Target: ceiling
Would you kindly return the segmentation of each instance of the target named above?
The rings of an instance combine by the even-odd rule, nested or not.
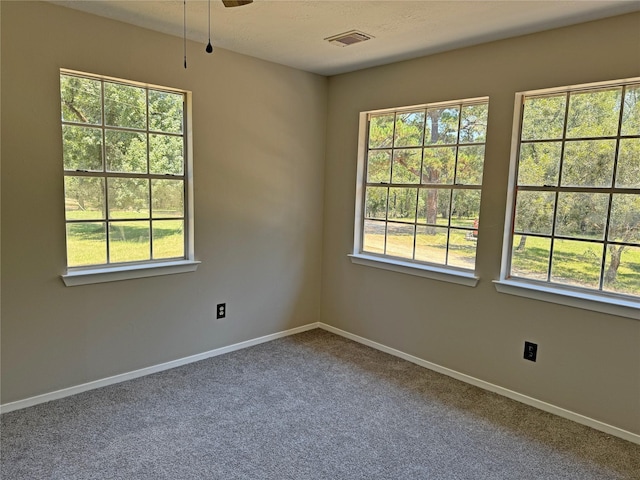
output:
[[[415,1],[403,0],[254,0],[254,4],[226,9],[220,0],[211,0],[211,39],[214,46],[322,75],[333,75],[486,42],[640,10],[640,0],[575,0],[571,1],[483,0]],[[143,1],[101,0],[65,0],[52,3],[125,22],[179,37],[183,35],[183,0]],[[208,2],[204,0],[186,0],[187,38],[202,43],[203,54],[208,38]],[[359,30],[374,37],[367,41],[344,47],[332,45],[323,39],[351,30]]]

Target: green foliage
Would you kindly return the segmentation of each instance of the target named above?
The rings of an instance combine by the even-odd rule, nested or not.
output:
[[[558,186],[560,160],[562,148],[562,142],[543,142],[539,143],[522,143],[520,149],[518,172],[518,185],[541,186]]]
[[[412,149],[402,149],[394,151],[392,173],[392,183],[399,184],[405,184],[420,183],[421,161],[421,157],[422,153],[421,149],[414,148]]]
[[[108,130],[105,133],[105,149],[106,155],[107,171],[112,172],[135,173],[147,173],[147,144],[146,135],[143,133],[124,131]]]
[[[554,210],[555,194],[551,192],[520,191],[517,195],[515,223],[514,230],[521,233],[528,233],[551,234]]]
[[[391,165],[391,150],[382,150],[380,151],[369,151],[367,165],[367,182],[372,183],[390,183]]]
[[[482,143],[486,142],[486,132],[488,120],[488,103],[482,103],[480,104],[466,105],[462,107],[462,114],[459,139],[459,143]]]
[[[566,94],[540,97],[531,97],[526,100],[523,107],[523,117],[521,131],[521,140],[535,140],[558,139],[562,138],[564,124],[566,99]]]
[[[381,148],[389,148],[393,147],[395,115],[393,114],[387,114],[383,115],[375,115],[370,118],[369,127],[369,134],[368,145],[370,149]]]
[[[63,162],[65,170],[98,171],[103,171],[102,150],[102,133],[100,129],[68,125],[63,125]]]
[[[60,79],[61,87],[61,97],[62,119],[63,121],[97,125],[102,124],[102,106],[101,81],[71,76],[61,75]]]
[[[627,188],[640,188],[640,138],[630,138],[626,139],[621,139],[620,143],[618,159],[618,165],[616,177],[616,187]]]
[[[605,232],[609,195],[601,193],[588,193],[560,192],[558,195],[558,201],[555,232],[556,235],[569,236],[575,238],[584,238],[602,240]]]
[[[570,95],[569,107],[567,117],[567,138],[612,136],[617,134],[620,115],[622,89],[620,87],[612,89],[574,93]]]
[[[612,185],[613,170],[616,144],[616,140],[586,140],[584,141],[574,141],[566,142],[565,147],[561,186],[609,187]]]
[[[623,117],[621,133],[623,135],[640,135],[640,84],[627,86],[623,108]]]
[[[429,184],[453,184],[454,179],[456,147],[436,147],[434,148],[425,148],[424,153],[422,177],[422,183]]]
[[[108,82],[104,82],[104,105],[105,125],[109,126],[122,127],[137,129],[146,129],[147,119],[146,96],[144,88]]]
[[[424,111],[417,111],[415,112],[409,112],[398,114],[396,118],[394,145],[396,147],[402,147],[423,146],[425,115]]]
[[[149,218],[149,180],[138,178],[107,178],[109,210],[109,218]]]
[[[456,166],[456,183],[466,185],[482,185],[483,168],[485,149],[484,145],[475,145],[473,146],[460,146],[458,149],[458,158]]]

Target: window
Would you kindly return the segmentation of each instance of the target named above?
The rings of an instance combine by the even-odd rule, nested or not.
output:
[[[68,272],[80,272],[97,268],[134,266],[192,259],[193,252],[189,216],[189,194],[185,100],[185,92],[62,70],[60,78],[67,260]]]
[[[518,95],[516,105],[515,149],[512,162],[511,197],[507,220],[502,278],[577,292],[583,292],[613,299],[640,301],[640,77],[629,81],[524,93]]]
[[[359,196],[357,200],[354,256],[363,255],[408,262],[419,268],[444,267],[448,269],[474,272],[488,112],[488,98],[425,105],[400,109],[362,113],[361,146],[359,172]]]

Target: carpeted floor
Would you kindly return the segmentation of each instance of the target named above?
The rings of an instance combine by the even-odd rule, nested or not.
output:
[[[640,479],[640,446],[622,440],[488,392],[326,332],[315,330],[196,363],[1,416],[1,478],[8,480],[164,479],[341,480],[531,479],[554,480]]]

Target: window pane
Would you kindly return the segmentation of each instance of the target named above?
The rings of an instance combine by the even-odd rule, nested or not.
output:
[[[543,143],[527,143],[521,145],[518,168],[518,185],[543,186],[558,186],[559,171],[562,143],[560,142],[545,142]]]
[[[463,106],[459,141],[461,143],[482,143],[486,141],[486,132],[488,117],[488,104],[471,105]]]
[[[608,248],[605,266],[604,281],[603,290],[624,294],[640,295],[640,247],[625,247],[610,245]]]
[[[146,112],[146,96],[144,88],[114,83],[104,82],[105,106],[105,125],[112,126],[142,129],[146,129],[147,125]]]
[[[524,103],[521,136],[522,140],[533,140],[556,139],[562,138],[564,125],[566,96],[563,94],[551,96],[527,98]]]
[[[479,217],[480,201],[481,195],[480,190],[473,189],[465,190],[454,190],[453,194],[451,212],[451,225],[462,227],[477,228],[477,221]]]
[[[640,135],[640,85],[629,85],[626,90],[623,111],[623,117],[621,133],[623,135]]]
[[[403,149],[394,151],[393,162],[392,183],[420,183],[421,159],[421,149]]]
[[[514,230],[517,232],[526,233],[551,234],[555,200],[555,194],[551,192],[519,191],[517,194],[515,220],[515,225]]]
[[[387,197],[388,187],[366,187],[365,212],[365,218],[372,218],[384,220],[386,218],[387,204]]]
[[[612,184],[613,168],[614,163],[616,142],[615,140],[598,140],[590,141],[572,141],[566,143],[565,148],[561,185],[567,186],[610,187]]]
[[[604,239],[604,232],[608,206],[609,194],[593,193],[573,193],[561,192],[558,196],[557,219],[556,217],[555,235],[570,236],[570,237],[600,240]]]
[[[150,134],[149,139],[150,172],[154,174],[163,174],[182,175],[184,162],[183,149],[184,146],[182,137],[174,136]]]
[[[62,119],[64,121],[98,125],[102,123],[102,113],[101,82],[96,80],[71,76],[61,75],[60,79],[61,85],[61,97]]]
[[[418,222],[424,222],[433,225],[448,225],[449,221],[450,202],[451,194],[451,189],[421,189],[419,193],[418,208]]]
[[[449,236],[449,244],[447,264],[451,266],[459,267],[467,269],[475,269],[476,243],[476,238],[473,236],[471,231],[451,229]]]
[[[180,180],[161,180],[156,179],[151,180],[152,192],[152,217],[184,217],[184,182]]]
[[[632,139],[621,139],[619,149],[617,170],[616,179],[616,187],[627,188],[640,188],[640,138]]]
[[[395,114],[385,115],[371,116],[369,123],[369,141],[368,139],[369,148],[391,148],[393,144],[394,122]]]
[[[397,113],[395,129],[395,138],[394,147],[420,146],[423,144],[424,129],[425,115],[424,111],[417,111],[413,112]]]
[[[65,208],[67,220],[101,220],[105,218],[105,187],[103,178],[69,176],[64,178],[65,192]]]
[[[110,262],[123,262],[150,260],[150,246],[149,221],[135,221],[133,222],[110,222],[109,228]]]
[[[370,151],[368,155],[367,174],[367,182],[372,183],[389,183],[391,174],[391,150],[385,150],[383,151]]]
[[[409,225],[393,223],[387,223],[386,255],[413,259],[414,235],[414,225]]]
[[[629,243],[640,243],[640,195],[622,194],[615,194],[613,195],[608,237],[609,241],[615,241]]]
[[[143,173],[147,173],[147,150],[146,135],[142,133],[106,130],[105,135],[105,147],[106,155],[107,171],[112,172]]]
[[[422,170],[422,183],[427,184],[453,184],[454,178],[455,161],[456,147],[437,147],[435,148],[428,148],[424,149],[424,156]]]
[[[551,279],[554,282],[581,287],[595,288],[599,288],[599,283],[603,249],[603,244],[596,243],[556,239],[554,245],[552,256]]]
[[[115,219],[136,218],[149,218],[149,179],[121,178],[108,178],[108,185],[109,218]]]
[[[572,93],[570,99],[567,122],[567,138],[606,136],[617,136],[620,111],[622,88],[616,88],[606,90]]]
[[[67,233],[66,237],[67,249],[67,265],[70,267],[105,264],[107,260],[106,251],[106,229],[104,221],[94,223],[77,223],[67,224]]]
[[[479,145],[477,146],[462,146],[458,148],[458,156],[456,170],[456,183],[466,185],[480,185],[482,182],[483,169],[484,153],[485,149],[484,145]]]
[[[388,215],[388,219],[392,221],[398,221],[415,223],[416,213],[417,188],[389,188]]]
[[[103,171],[102,142],[102,133],[101,129],[66,125],[62,125],[63,137],[63,161],[65,170],[99,171]]]
[[[183,95],[155,90],[149,90],[149,130],[160,131],[170,133],[182,133],[183,129]]]
[[[415,259],[421,261],[444,265],[446,262],[447,228],[416,226],[416,233]]]
[[[513,242],[511,264],[511,276],[543,281],[547,280],[548,274],[551,239],[521,235],[513,235]]]
[[[181,220],[162,220],[153,222],[152,230],[153,248],[153,259],[184,257],[184,222]]]
[[[363,245],[363,251],[366,252],[384,254],[385,244],[385,224],[386,223],[368,220],[364,220]]]
[[[459,114],[459,107],[454,107],[440,108],[427,110],[427,122],[425,144],[453,144],[457,143],[458,136]]]

